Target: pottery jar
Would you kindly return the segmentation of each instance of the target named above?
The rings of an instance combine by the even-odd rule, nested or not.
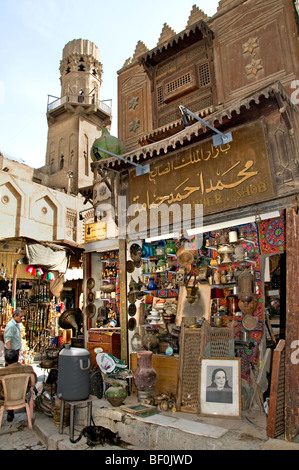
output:
[[[156,379],[156,372],[152,366],[152,357],[153,353],[150,351],[138,351],[137,354],[137,368],[133,371],[134,382],[136,387],[138,391],[145,392],[143,391],[149,392],[153,392],[154,386]]]
[[[117,407],[121,405],[125,400],[127,396],[127,393],[126,389],[119,384],[115,383],[108,388],[105,393],[105,397],[110,404],[115,407]]]

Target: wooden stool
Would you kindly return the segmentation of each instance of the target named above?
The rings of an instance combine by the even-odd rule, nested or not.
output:
[[[92,410],[92,403],[93,399],[94,398],[90,397],[88,399],[79,401],[67,401],[61,400],[60,423],[59,430],[59,434],[63,434],[64,415],[65,407],[65,403],[69,404],[70,406],[70,425],[69,429],[70,439],[74,441],[74,433],[75,415],[75,411],[76,407],[83,407],[87,405],[88,409],[87,423],[87,427],[91,425]]]

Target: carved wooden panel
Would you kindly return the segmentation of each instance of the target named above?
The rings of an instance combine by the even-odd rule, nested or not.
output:
[[[296,42],[297,34],[292,2],[287,3],[280,0],[262,0],[244,4],[220,16],[213,21],[212,28],[217,39],[216,43],[215,57],[217,64],[216,70],[220,73],[217,76],[217,87],[221,93],[221,101],[226,101],[234,97],[241,96],[250,90],[259,89],[271,81],[279,80],[284,83],[295,79],[298,65],[298,46]],[[293,54],[296,49],[296,57],[295,61]]]
[[[130,151],[138,146],[138,139],[152,130],[151,113],[152,113],[150,91],[149,80],[141,66],[137,65],[120,75],[118,81],[119,97],[118,104],[119,108],[118,113],[119,117],[118,122],[118,135],[125,145],[127,150]]]
[[[285,428],[285,356],[285,341],[281,340],[278,345],[273,354],[270,397],[269,402],[269,409],[267,425],[267,435],[272,438],[276,438],[284,432]]]
[[[193,413],[197,413],[199,408],[198,392],[199,374],[199,360],[204,354],[204,328],[188,328],[183,325],[181,332],[181,341],[179,361],[178,376],[177,401],[176,405],[178,410]]]

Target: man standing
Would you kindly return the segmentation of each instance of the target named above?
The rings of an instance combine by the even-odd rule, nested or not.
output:
[[[22,346],[21,337],[21,333],[19,325],[23,320],[23,311],[20,309],[16,309],[13,313],[12,318],[7,324],[4,331],[4,343],[6,349],[14,349],[19,353]]]

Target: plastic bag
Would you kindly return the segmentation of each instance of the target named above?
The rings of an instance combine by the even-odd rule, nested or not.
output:
[[[106,374],[111,373],[113,373],[122,372],[125,368],[126,370],[127,366],[124,362],[117,358],[109,354],[105,353],[100,353],[96,355],[96,361],[102,373]]]

